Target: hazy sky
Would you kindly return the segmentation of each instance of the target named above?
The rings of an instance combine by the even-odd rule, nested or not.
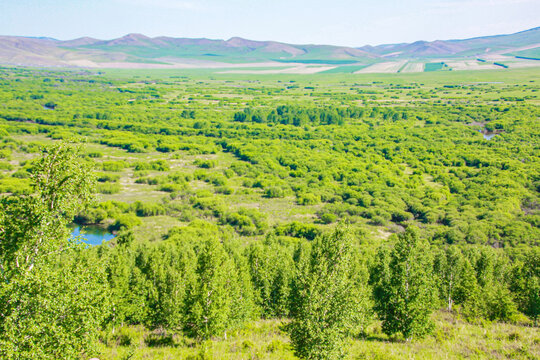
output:
[[[224,39],[237,36],[258,40],[274,40],[292,43],[312,43],[356,46],[425,40],[461,38],[515,32],[540,26],[540,0],[0,0],[0,35],[47,36],[63,40],[86,36],[104,39],[110,39],[134,32],[150,36],[201,37]]]

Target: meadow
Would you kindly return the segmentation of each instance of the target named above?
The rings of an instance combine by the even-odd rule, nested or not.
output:
[[[110,242],[75,253],[81,263],[95,265],[108,294],[91,338],[99,343],[93,350],[78,350],[82,357],[123,358],[197,358],[286,359],[301,354],[290,339],[304,294],[317,272],[309,260],[332,258],[318,249],[344,227],[350,242],[345,272],[353,286],[358,318],[349,319],[344,343],[350,358],[479,358],[537,359],[539,352],[538,314],[540,215],[540,75],[537,68],[470,71],[442,71],[445,63],[427,63],[423,73],[408,73],[407,69],[418,65],[404,63],[399,74],[370,74],[347,64],[319,74],[227,74],[220,70],[79,70],[0,67],[0,193],[5,198],[30,198],[36,191],[34,170],[44,147],[68,143],[81,148],[77,163],[93,169],[95,198],[61,221],[70,224],[98,226],[116,235]],[[384,316],[384,272],[399,277],[399,241],[409,242],[414,250],[407,259],[428,266],[418,270],[419,286],[431,289],[420,296],[426,324],[388,334]],[[220,298],[215,327],[196,327],[202,316],[195,304],[202,303],[206,275]]]
[[[38,153],[40,145],[71,137],[84,142],[87,156],[93,159],[98,170],[100,201],[109,204],[153,203],[156,213],[138,217],[145,223],[163,225],[151,231],[157,240],[171,227],[202,217],[214,222],[227,222],[214,216],[198,200],[212,198],[219,213],[244,211],[262,219],[257,230],[234,229],[241,235],[262,235],[268,228],[293,221],[324,226],[342,220],[361,226],[375,237],[398,231],[402,223],[414,222],[441,243],[517,244],[538,245],[538,231],[526,208],[533,207],[538,195],[532,177],[537,172],[538,120],[538,86],[534,71],[522,71],[417,76],[368,75],[351,77],[344,74],[284,77],[267,75],[256,81],[245,74],[231,76],[193,71],[194,75],[176,76],[167,71],[118,71],[102,74],[67,72],[46,72],[4,69],[1,113],[4,131],[10,134],[10,143],[4,142],[0,189],[25,192],[24,163]],[[108,224],[115,217],[89,218],[80,222]],[[497,134],[487,142],[481,133]],[[54,109],[46,108],[47,103],[55,104]],[[143,224],[135,231],[145,232]]]

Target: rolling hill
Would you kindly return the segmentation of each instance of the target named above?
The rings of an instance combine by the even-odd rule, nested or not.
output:
[[[96,65],[119,65],[118,63],[134,63],[156,65],[179,64],[202,64],[218,66],[221,62],[227,64],[273,62],[296,62],[300,63],[319,62],[342,64],[362,62],[363,63],[374,63],[381,56],[353,48],[324,45],[294,45],[271,41],[256,41],[235,37],[228,40],[221,40],[162,37],[151,38],[141,34],[129,34],[120,38],[109,40],[102,40],[86,37],[65,41],[37,38],[6,36],[0,37],[0,63],[18,65],[53,66],[84,66],[84,63]]]
[[[540,27],[535,28],[513,34],[489,36],[458,40],[452,40],[420,41],[408,44],[395,44],[361,47],[358,49],[387,58],[405,58],[409,59],[413,58],[446,57],[456,57],[483,56],[491,54],[501,54],[533,48],[540,48]]]
[[[521,56],[535,59],[540,49],[540,27],[512,34],[481,37],[459,40],[418,41],[411,43],[368,46],[358,48],[327,45],[299,45],[270,41],[257,41],[234,37],[228,40],[222,40],[164,37],[150,37],[140,34],[129,34],[116,39],[104,40],[87,37],[64,41],[43,37],[39,38],[10,36],[0,36],[0,64],[10,65],[66,67],[163,68],[222,68],[258,66],[275,67],[291,66],[306,67],[314,65],[341,66],[367,66],[390,61],[421,60],[428,62],[438,59],[467,60],[480,58],[494,61]]]

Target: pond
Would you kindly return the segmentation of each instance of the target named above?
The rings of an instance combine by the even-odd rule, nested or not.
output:
[[[490,140],[495,136],[498,134],[494,133],[483,133],[483,135],[484,139],[489,140]]]
[[[72,229],[72,234],[71,232],[72,237],[81,236],[83,242],[89,245],[101,245],[103,241],[108,241],[116,237],[105,229],[95,226],[82,226],[84,227],[77,226],[73,226]]]
[[[482,133],[484,139],[486,140],[490,140],[497,135],[499,135],[499,133],[495,132],[491,132],[485,129],[480,129],[482,130],[478,130],[478,132]]]

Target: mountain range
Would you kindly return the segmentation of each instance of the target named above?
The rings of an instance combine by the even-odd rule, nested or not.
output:
[[[468,59],[507,57],[518,57],[532,59],[540,59],[540,27],[512,34],[481,37],[459,40],[418,41],[411,43],[391,44],[374,46],[352,47],[325,45],[298,45],[272,41],[256,41],[235,37],[228,40],[220,40],[165,37],[150,37],[140,34],[129,34],[116,39],[104,40],[87,37],[64,41],[43,37],[0,36],[0,65],[87,67],[93,68],[104,67],[123,67],[162,68],[173,67],[194,68],[201,67],[214,68],[256,66],[283,66],[287,64],[348,65],[367,65],[391,61],[409,60]]]

